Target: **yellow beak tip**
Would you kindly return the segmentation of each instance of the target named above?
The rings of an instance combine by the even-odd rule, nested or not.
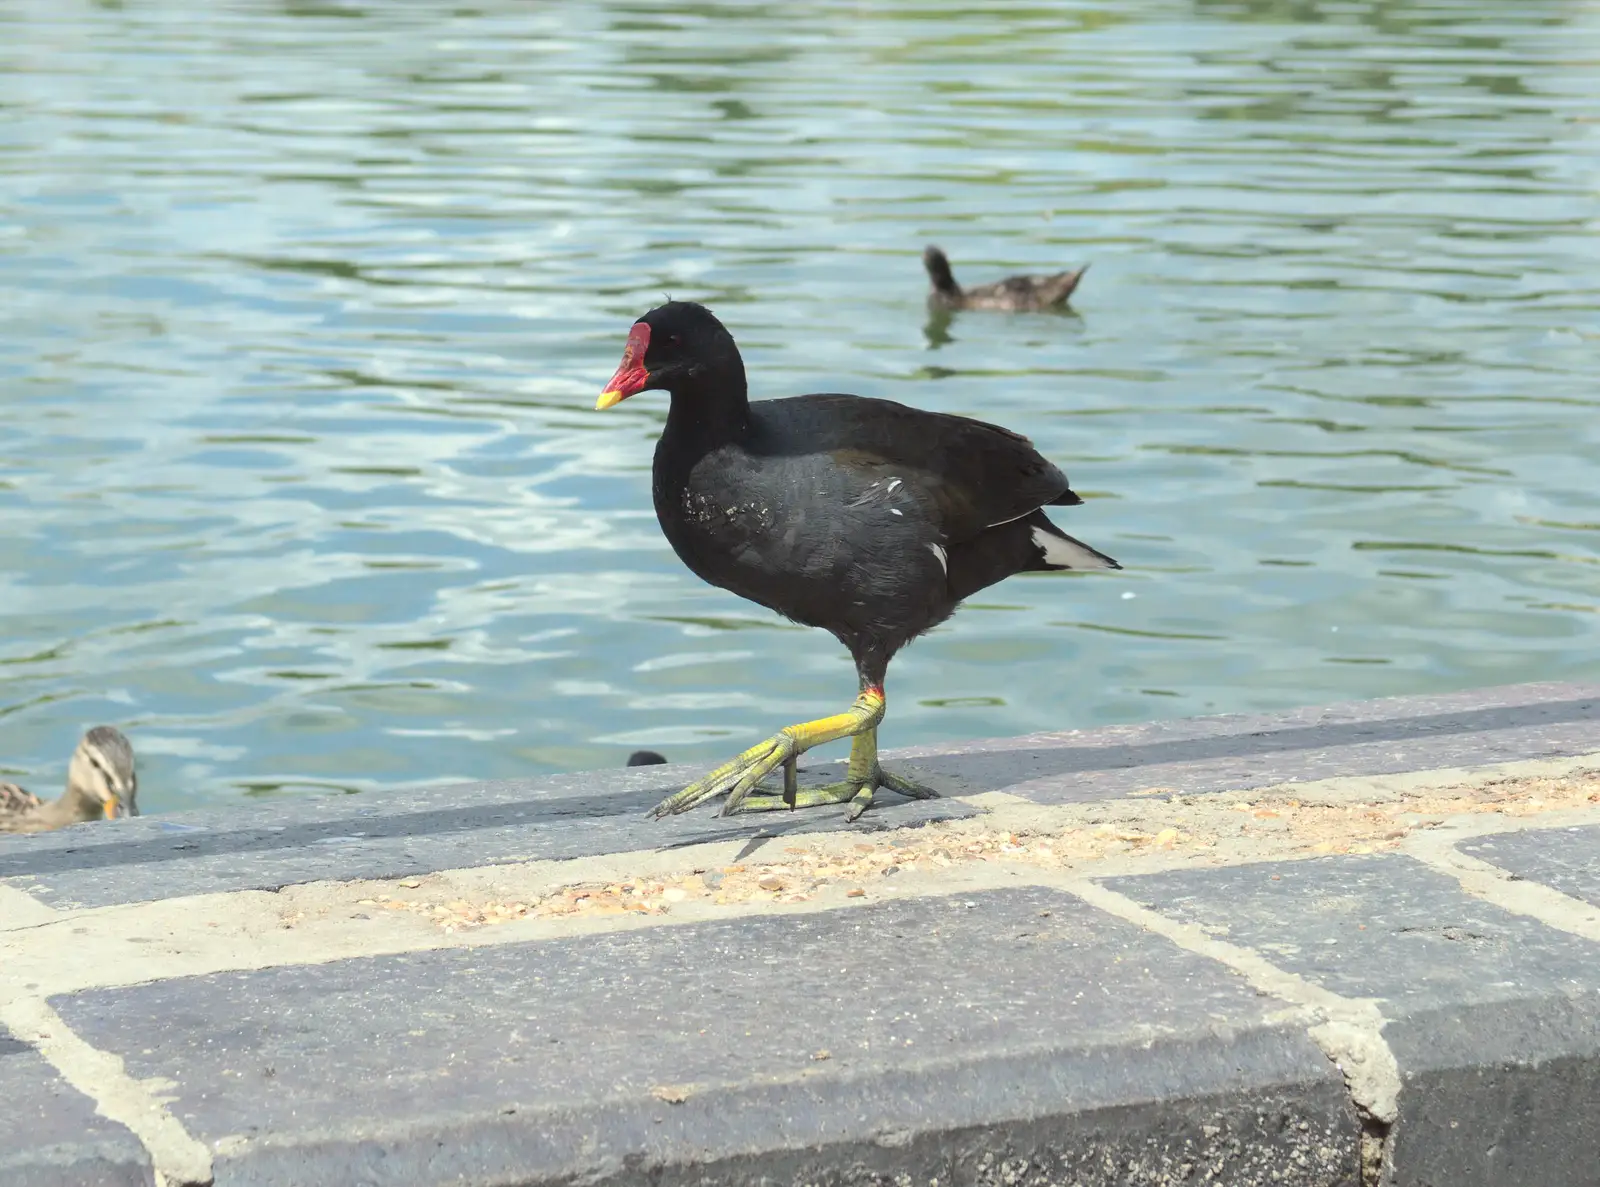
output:
[[[610,389],[600,395],[595,406],[596,410],[606,410],[621,402],[625,397],[621,391],[616,389]]]

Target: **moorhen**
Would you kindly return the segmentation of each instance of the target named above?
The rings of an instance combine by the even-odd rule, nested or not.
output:
[[[621,363],[595,405],[603,410],[649,388],[669,391],[672,402],[653,462],[653,503],[664,534],[681,560],[699,577],[801,623],[827,629],[849,649],[858,673],[860,693],[847,712],[786,728],[663,801],[651,811],[656,818],[678,813],[726,791],[722,813],[849,802],[848,818],[859,817],[879,785],[917,799],[936,793],[879,767],[875,732],[885,713],[884,680],[888,662],[903,645],[948,618],[963,599],[1015,572],[1121,568],[1115,560],[1059,531],[1041,508],[1081,504],[1062,472],[1017,433],[987,423],[851,394],[815,394],[751,403],[741,355],[730,333],[708,308],[673,300],[640,317],[629,333]],[[846,779],[840,784],[798,790],[795,758],[810,747],[845,737],[853,738]],[[783,766],[784,792],[752,794],[760,780]]]
[[[650,765],[666,765],[668,760],[657,752],[646,750],[639,750],[631,753],[625,765],[629,768]]]
[[[29,833],[49,831],[85,821],[138,815],[136,777],[133,751],[126,737],[112,726],[95,726],[84,735],[70,760],[65,791],[57,800],[45,802],[15,784],[0,782],[0,832]]]
[[[930,278],[929,304],[944,309],[984,309],[1013,312],[1045,310],[1064,306],[1077,287],[1087,269],[1087,265],[1076,270],[1049,275],[1017,275],[989,284],[963,289],[956,281],[945,253],[937,246],[929,245],[924,250],[923,261]]]

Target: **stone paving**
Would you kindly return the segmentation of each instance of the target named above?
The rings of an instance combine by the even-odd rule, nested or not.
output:
[[[1595,1185],[1600,1179],[1600,686],[1528,685],[1469,693],[1045,735],[887,756],[945,794],[935,802],[885,803],[851,826],[834,809],[721,820],[706,811],[656,824],[641,813],[690,770],[660,767],[149,817],[0,842],[0,1184],[845,1184]]]

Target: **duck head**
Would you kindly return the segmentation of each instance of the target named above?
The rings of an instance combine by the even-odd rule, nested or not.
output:
[[[84,819],[113,818],[120,816],[137,816],[137,780],[133,751],[126,737],[114,727],[98,726],[88,730],[70,760],[67,783],[67,795],[75,800],[79,815]]]

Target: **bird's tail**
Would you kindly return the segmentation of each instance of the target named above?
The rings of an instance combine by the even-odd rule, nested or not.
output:
[[[1068,535],[1055,526],[1042,512],[1037,512],[1025,521],[1031,530],[1032,541],[1038,550],[1043,563],[1039,567],[1054,570],[1114,570],[1122,567],[1115,559]]]
[[[947,590],[957,602],[1013,574],[1032,571],[1120,569],[1120,565],[1112,558],[1060,531],[1040,509],[1027,515],[989,528],[973,539],[951,547],[940,559],[946,566]]]
[[[923,261],[933,289],[946,297],[959,298],[962,290],[955,280],[947,257],[941,249],[934,245],[929,245],[924,249]]]

